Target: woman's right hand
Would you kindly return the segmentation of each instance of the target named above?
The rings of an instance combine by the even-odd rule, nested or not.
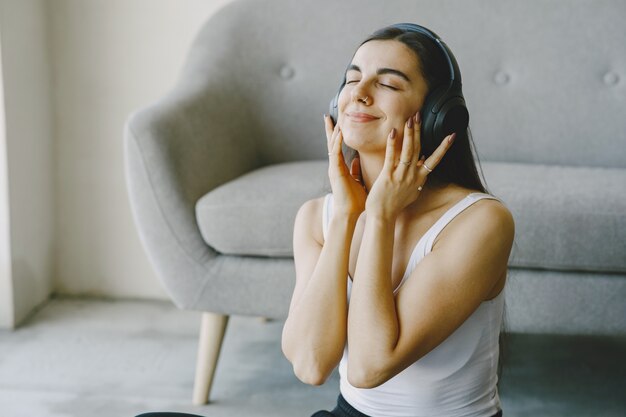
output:
[[[324,119],[329,157],[329,175],[334,201],[334,212],[357,217],[365,210],[365,204],[367,195],[364,184],[361,183],[361,174],[360,161],[357,155],[352,162],[349,170],[344,159],[341,146],[343,139],[342,133],[338,125],[333,127],[333,121],[328,115],[324,115]]]

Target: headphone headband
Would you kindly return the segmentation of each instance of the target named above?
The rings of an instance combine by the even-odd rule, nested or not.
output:
[[[440,49],[447,62],[450,76],[450,82],[448,86],[449,90],[453,85],[460,90],[462,85],[462,80],[460,71],[456,59],[444,41],[434,32],[422,26],[411,23],[398,23],[391,26],[404,30],[416,32],[424,35],[431,39]],[[433,106],[433,111],[439,111],[440,107],[443,103],[439,102]]]

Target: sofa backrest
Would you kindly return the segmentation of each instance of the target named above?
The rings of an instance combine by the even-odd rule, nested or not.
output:
[[[489,0],[475,1],[453,0],[402,1],[356,0],[237,0],[213,15],[198,33],[179,79],[179,87],[205,86],[206,107],[221,106],[224,117],[239,118],[253,140],[262,165],[297,160],[325,159],[326,143],[322,118],[343,77],[343,73],[359,43],[376,29],[396,22],[413,22],[427,27],[439,35],[454,53],[463,76],[463,89],[470,115],[470,127],[480,160],[491,161],[626,168],[626,0]]]

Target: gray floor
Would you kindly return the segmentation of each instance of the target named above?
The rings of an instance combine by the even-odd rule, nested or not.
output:
[[[336,373],[323,387],[311,387],[301,383],[294,377],[280,350],[281,321],[264,322],[255,317],[231,317],[215,379],[211,404],[200,408],[190,405],[200,317],[198,313],[181,311],[166,302],[93,300],[89,299],[53,299],[16,331],[0,331],[0,417],[59,417],[63,416],[130,417],[149,411],[165,410],[193,413],[209,417],[282,416],[309,416],[313,411],[331,407],[336,399],[338,382]],[[509,334],[506,361],[500,391],[505,417],[540,416],[626,416],[626,337],[599,337]]]

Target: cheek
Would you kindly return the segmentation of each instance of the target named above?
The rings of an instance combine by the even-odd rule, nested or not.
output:
[[[350,93],[348,92],[346,88],[343,88],[338,98],[338,108],[340,112],[344,112],[345,109],[349,101]]]
[[[394,121],[401,126],[406,123],[409,117],[412,113],[412,109],[414,106],[409,103],[405,102],[394,103],[393,109],[394,113]]]
[[[350,93],[344,88],[341,92],[338,98],[338,105],[337,103],[338,111],[338,119],[337,124],[338,122],[341,126],[343,124],[342,122],[346,111],[350,103]]]

